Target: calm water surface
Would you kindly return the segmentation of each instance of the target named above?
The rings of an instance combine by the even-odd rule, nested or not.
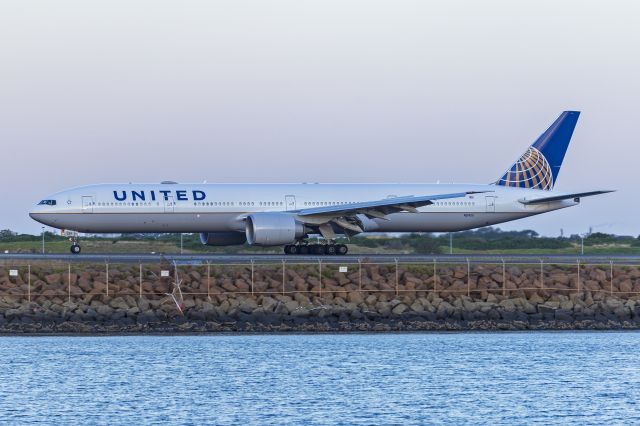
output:
[[[640,332],[534,332],[526,333],[386,334],[323,335],[185,336],[40,337],[0,337],[0,423],[94,424],[174,423],[179,424],[426,424],[448,423],[509,424],[589,424],[640,423]]]

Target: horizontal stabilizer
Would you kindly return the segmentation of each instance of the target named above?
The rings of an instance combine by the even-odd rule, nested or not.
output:
[[[553,196],[540,198],[530,199],[520,199],[519,202],[526,205],[531,205],[565,200],[572,199],[579,199],[579,198],[597,195],[613,192],[615,192],[611,190],[601,190],[597,191],[594,191],[578,193],[564,194]]]

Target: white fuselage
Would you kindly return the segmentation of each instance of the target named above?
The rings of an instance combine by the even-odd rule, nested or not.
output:
[[[363,218],[364,232],[442,232],[457,231],[491,225],[576,205],[578,201],[566,200],[527,205],[518,200],[547,197],[553,193],[549,191],[515,188],[491,185],[457,184],[99,184],[80,187],[50,195],[47,199],[55,201],[55,205],[38,205],[29,213],[32,218],[42,223],[56,228],[90,233],[163,232],[207,232],[244,231],[246,217],[250,213],[295,211],[317,207],[370,201],[396,197],[474,191],[487,191],[460,198],[437,201],[433,204],[419,208],[417,213],[404,212],[389,214],[387,220]]]

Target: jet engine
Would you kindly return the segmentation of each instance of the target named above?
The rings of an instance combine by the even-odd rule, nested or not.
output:
[[[246,236],[247,242],[251,245],[271,246],[280,245],[291,244],[306,234],[304,225],[296,221],[294,217],[288,214],[278,213],[258,213],[247,216],[246,223]]]
[[[246,242],[246,238],[244,234],[240,232],[235,232],[216,232],[200,233],[200,240],[202,244],[210,246],[218,246],[241,245]]]

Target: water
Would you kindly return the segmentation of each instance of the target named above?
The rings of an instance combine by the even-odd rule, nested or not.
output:
[[[471,423],[488,424],[595,424],[640,422],[640,356],[640,332],[534,332],[526,333],[385,334],[319,335],[44,337],[0,337],[0,423],[97,424],[171,423],[176,424],[397,424]]]

